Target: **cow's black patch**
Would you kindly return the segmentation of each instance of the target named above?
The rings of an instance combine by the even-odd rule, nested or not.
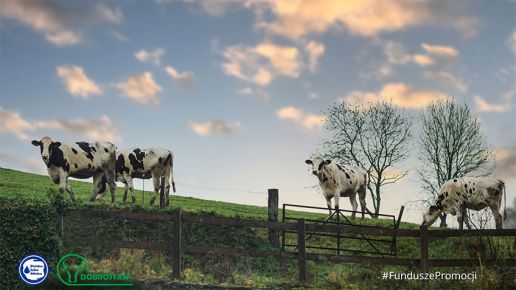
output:
[[[94,152],[96,152],[96,148],[92,146],[90,146],[90,149]]]
[[[144,152],[137,148],[132,151],[135,153],[130,153],[129,155],[129,159],[133,170],[140,171],[144,171],[144,169],[143,160],[145,156],[145,152]]]
[[[324,164],[324,162],[321,162],[318,167],[319,172],[322,168]]]
[[[116,172],[119,173],[123,174],[124,173],[129,173],[129,168],[125,166],[125,159],[123,155],[124,154],[119,154],[117,159],[116,162]]]
[[[87,158],[93,161],[93,156],[91,148],[87,142],[76,142],[76,143],[84,152]]]
[[[49,146],[49,158],[48,167],[52,166],[59,167],[63,168],[66,172],[69,172],[70,167],[67,161],[64,157],[63,151],[58,147],[62,144],[59,142],[52,142]]]
[[[74,154],[78,154],[78,151],[76,149],[72,148],[71,149]]]

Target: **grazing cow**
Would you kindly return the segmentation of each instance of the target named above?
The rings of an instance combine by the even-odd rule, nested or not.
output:
[[[109,185],[113,204],[115,200],[116,183],[115,182],[115,168],[116,146],[108,142],[94,142],[90,143],[86,142],[67,143],[55,142],[49,137],[44,137],[40,140],[33,140],[32,145],[40,147],[40,152],[43,160],[47,167],[48,173],[50,178],[54,183],[59,184],[59,189],[62,195],[66,190],[70,195],[71,199],[75,202],[75,196],[68,182],[68,177],[84,179],[92,177],[94,186],[91,201],[93,201],[106,190],[106,183]]]
[[[116,161],[116,180],[125,184],[125,189],[123,199],[124,204],[127,197],[127,191],[130,190],[132,197],[132,202],[135,203],[135,196],[132,178],[147,179],[153,178],[154,192],[150,200],[150,204],[153,204],[159,190],[160,177],[165,176],[166,201],[166,205],[169,205],[170,178],[172,182],[173,191],[176,192],[175,182],[173,176],[173,154],[170,150],[155,148],[145,149],[135,148],[119,152]]]
[[[500,215],[502,195],[506,196],[504,181],[489,177],[464,177],[453,179],[445,182],[439,190],[438,198],[424,214],[422,225],[431,226],[442,212],[449,214],[456,215],[459,223],[459,228],[463,229],[463,222],[464,220],[469,230],[470,226],[465,209],[481,210],[489,206],[494,217],[497,229],[503,228],[502,223],[501,213]]]
[[[326,200],[330,216],[331,214],[331,200],[334,196],[335,200],[334,203],[336,210],[338,210],[340,197],[349,197],[353,209],[352,218],[353,220],[355,217],[355,213],[357,210],[356,194],[358,193],[360,203],[362,212],[362,220],[364,217],[364,211],[367,211],[369,215],[371,212],[367,209],[365,200],[366,192],[367,172],[359,167],[353,165],[343,166],[329,160],[324,160],[318,156],[311,160],[309,159],[304,162],[312,166],[312,173],[318,177],[322,189]]]

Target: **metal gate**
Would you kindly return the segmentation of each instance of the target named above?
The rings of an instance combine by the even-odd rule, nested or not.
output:
[[[341,252],[345,252],[386,256],[396,256],[396,236],[395,231],[399,226],[404,208],[402,205],[397,221],[394,215],[378,214],[378,216],[384,219],[392,220],[392,224],[385,225],[385,222],[375,222],[383,225],[366,225],[360,223],[360,217],[353,220],[344,214],[361,214],[361,212],[338,209],[338,210],[333,209],[331,214],[325,219],[315,219],[305,218],[305,222],[309,223],[322,225],[329,224],[338,226],[343,225],[350,226],[376,228],[393,228],[393,235],[379,238],[366,234],[352,234],[346,233],[344,229],[341,233],[307,232],[306,243],[306,249],[313,249],[319,252],[326,252],[335,253],[341,256]],[[327,212],[328,208],[290,204],[283,204],[283,209],[282,218],[283,222],[291,220],[297,220],[298,218],[292,216],[293,208],[297,208],[300,210],[312,209],[310,210],[323,210]],[[293,248],[293,252],[297,250],[297,244],[288,244],[289,234],[297,234],[297,231],[291,230],[287,230],[282,232],[282,247],[284,251],[288,248]],[[368,221],[380,221],[375,219],[368,219]],[[286,211],[290,208],[289,212]]]

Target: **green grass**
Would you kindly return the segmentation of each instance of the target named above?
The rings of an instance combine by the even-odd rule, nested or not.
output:
[[[201,283],[256,286],[288,287],[301,286],[297,279],[297,267],[295,261],[290,261],[285,271],[278,271],[279,266],[274,259],[263,258],[203,256],[199,255],[184,255],[184,281],[191,283]],[[363,266],[350,264],[318,263],[310,261],[307,266],[311,281],[304,286],[322,289],[363,288],[416,288],[420,285],[415,282],[385,282],[378,279],[380,272],[390,270],[401,272],[418,269],[388,266]],[[150,253],[144,250],[131,250],[123,249],[112,252],[92,248],[83,250],[84,254],[91,257],[96,269],[103,269],[108,272],[112,271],[127,272],[145,279],[170,279],[170,267],[166,255],[158,252]],[[269,249],[267,241],[267,231],[263,229],[238,229],[227,227],[201,226],[187,230],[188,237],[186,242],[201,245],[220,244],[230,247]],[[514,257],[513,238],[476,239],[443,238],[430,240],[429,253],[431,258],[475,258],[474,247],[479,244],[485,245],[484,251],[489,254],[492,248],[497,252],[496,256],[500,258]],[[52,183],[48,176],[39,175],[0,168],[0,198],[27,198],[44,202],[49,200],[48,192],[58,192],[58,186]],[[263,207],[215,201],[172,195],[170,201],[171,206],[167,211],[179,208],[188,213],[207,213],[221,216],[260,219],[267,219],[267,208]],[[76,195],[78,207],[111,208],[109,193],[101,201],[89,202],[93,184],[72,180],[71,185]],[[123,188],[117,188],[115,209],[136,209],[146,211],[157,211],[157,200],[154,206],[149,206],[150,192],[145,193],[146,203],[142,205],[142,191],[137,191],[135,204],[128,203],[122,204]],[[447,288],[496,288],[502,276],[496,271],[479,269],[489,278],[482,280],[484,284],[432,284]],[[419,240],[414,238],[397,238],[397,258],[419,258]],[[125,223],[126,232],[112,233],[114,238],[123,238],[125,234],[133,234],[132,238],[154,238],[151,233],[135,230],[140,225]],[[90,220],[91,232],[102,236],[109,235],[109,221],[103,222]],[[327,214],[296,211],[289,211],[289,217],[323,220]],[[392,220],[374,219],[367,218],[362,221],[357,217],[356,222],[361,224],[383,226],[392,226]],[[307,243],[313,245],[336,246],[336,240],[315,237]],[[343,242],[346,248],[355,249],[363,249],[368,246],[362,241],[348,239]],[[400,228],[419,229],[417,224],[401,222]],[[446,272],[468,272],[472,269],[454,269],[444,268],[439,270]],[[296,243],[296,236],[292,234],[286,237],[287,243]],[[158,227],[153,230],[157,232],[164,230]],[[67,193],[64,199],[70,199]],[[311,252],[326,252],[320,250]]]

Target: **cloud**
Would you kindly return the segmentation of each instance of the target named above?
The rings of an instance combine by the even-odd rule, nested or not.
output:
[[[23,141],[28,140],[29,136],[27,135],[26,131],[33,131],[34,129],[33,125],[25,119],[17,112],[8,111],[0,107],[0,134],[4,134],[8,133],[13,134],[19,139]]]
[[[92,140],[101,141],[117,142],[121,140],[121,137],[116,126],[108,116],[103,115],[99,118],[80,118],[72,120],[47,120],[34,122],[34,127],[39,129],[62,130],[73,135],[81,137],[86,137]]]
[[[353,91],[339,100],[339,101],[351,104],[363,104],[369,102],[375,102],[383,100],[388,101],[392,101],[393,104],[404,108],[415,109],[419,109],[423,108],[432,101],[440,101],[446,99],[445,94],[442,92],[424,89],[414,87],[404,83],[389,83],[384,85],[380,91],[376,92]]]
[[[164,55],[165,51],[163,48],[158,48],[152,51],[141,50],[135,53],[134,55],[136,59],[142,62],[146,62],[151,63],[155,65],[160,65],[161,63],[161,57]]]
[[[121,140],[121,137],[115,124],[108,116],[102,116],[99,118],[81,118],[70,120],[43,120],[31,122],[26,120],[17,112],[11,112],[0,107],[0,134],[13,134],[19,139],[23,141],[29,140],[31,138],[27,134],[28,131],[33,132],[43,129],[52,130],[61,130],[75,136],[84,137],[94,140],[116,142]]]
[[[421,46],[426,52],[439,57],[447,59],[452,59],[456,58],[460,55],[458,51],[454,48],[449,46],[433,45],[422,43]]]
[[[113,9],[107,6],[106,4],[102,3],[97,3],[95,6],[96,9],[101,18],[109,22],[118,23],[122,21],[123,15],[122,11],[118,8]]]
[[[507,42],[509,46],[513,53],[514,54],[516,55],[516,30],[514,30],[510,36]]]
[[[226,135],[231,134],[241,128],[240,122],[227,123],[219,120],[209,120],[211,121],[199,122],[193,122],[189,123],[189,128],[197,134],[201,136],[216,135]]]
[[[480,112],[492,112],[501,113],[507,111],[511,108],[511,105],[509,101],[508,103],[508,99],[505,103],[498,104],[495,104],[489,103],[485,100],[479,95],[476,95],[474,98],[475,104],[477,108]]]
[[[516,145],[511,148],[507,147],[499,148],[495,150],[496,158],[496,172],[502,176],[508,179],[516,179]]]
[[[449,85],[456,89],[458,91],[462,93],[464,93],[467,91],[468,87],[462,80],[455,76],[451,73],[443,70],[438,70],[440,71],[428,71],[424,73],[424,76],[428,78],[443,84]]]
[[[434,64],[434,60],[430,56],[423,54],[408,54],[402,44],[397,42],[391,41],[387,41],[383,46],[383,50],[388,62],[394,64],[404,64],[413,63],[419,66],[428,66]]]
[[[387,77],[393,74],[393,70],[392,66],[386,63],[385,63],[377,65],[376,64],[371,68],[370,66],[368,72],[361,72],[360,74],[360,78],[367,80],[375,79],[379,80]]]
[[[100,3],[93,5],[86,4],[77,6],[64,4],[64,2],[54,1],[0,1],[0,17],[13,20],[26,26],[43,35],[47,41],[57,46],[73,46],[85,42],[84,29],[94,24],[102,22],[115,23],[119,23],[123,16],[121,10],[109,8],[106,4]]]
[[[304,129],[311,130],[318,128],[320,128],[324,125],[325,121],[325,116],[316,114],[309,113],[305,113],[303,109],[298,108],[291,106],[285,107],[278,110],[276,112],[277,117],[281,120],[289,120],[304,128]]]
[[[128,42],[129,40],[129,38],[127,37],[119,31],[117,30],[112,30],[110,34],[116,39],[122,42]]]
[[[270,83],[276,76],[285,76],[293,78],[298,78],[303,65],[300,59],[300,54],[298,49],[294,47],[276,45],[269,42],[265,42],[253,47],[247,47],[239,45],[226,47],[222,53],[225,59],[222,65],[222,69],[226,74],[251,83],[264,86]]]
[[[246,87],[238,91],[237,93],[242,95],[251,96],[255,96],[259,98],[264,104],[267,103],[270,98],[269,94],[264,90],[260,88],[256,88],[254,89],[250,87]]]
[[[308,98],[312,100],[315,100],[320,98],[320,96],[318,94],[314,92],[310,92],[308,95]]]
[[[434,25],[447,28],[452,27],[467,37],[474,36],[479,22],[473,17],[461,15],[460,9],[450,9],[457,5],[450,3],[440,3],[443,5],[434,5],[428,2],[416,1],[377,1],[373,0],[355,1],[343,1],[339,0],[327,1],[303,1],[281,0],[271,0],[267,1],[253,1],[246,7],[255,7],[257,18],[256,26],[270,33],[278,34],[289,38],[298,39],[310,34],[316,33],[321,34],[332,28],[345,28],[352,34],[364,37],[373,37],[381,33],[392,32],[423,25]]]
[[[121,83],[115,84],[115,88],[116,87],[123,91],[126,97],[136,102],[144,104],[159,105],[160,101],[160,96],[162,89],[154,80],[152,74],[149,72],[145,72],[141,74],[137,74],[129,76],[127,80]]]
[[[182,72],[178,72],[174,67],[170,66],[166,66],[164,70],[165,70],[166,74],[169,75],[172,80],[176,82],[181,86],[186,89],[193,89],[195,86],[195,73],[186,71]]]
[[[324,44],[313,41],[311,41],[305,45],[305,51],[308,53],[309,59],[308,65],[310,72],[315,72],[317,68],[319,59],[324,53],[325,52],[325,48]]]
[[[30,27],[45,36],[46,40],[57,46],[66,46],[75,45],[83,41],[83,38],[80,33],[69,28],[67,24],[64,21],[59,8],[55,4],[55,2],[35,1],[0,1],[0,16],[12,19]]]
[[[91,96],[96,95],[101,95],[102,91],[100,87],[86,75],[82,67],[76,66],[67,66],[63,65],[57,67],[57,74],[63,82],[67,90],[71,95],[85,99],[87,99]]]

